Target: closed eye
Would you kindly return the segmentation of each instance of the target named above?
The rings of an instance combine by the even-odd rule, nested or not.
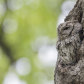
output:
[[[68,30],[69,28],[70,27],[65,27],[64,30]]]

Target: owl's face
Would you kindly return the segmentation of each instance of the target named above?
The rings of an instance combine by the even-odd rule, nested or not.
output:
[[[65,22],[59,25],[58,28],[58,37],[60,40],[64,40],[64,39],[68,38],[68,37],[78,33],[82,28],[82,25],[79,23],[78,22],[74,23],[70,21],[66,22]]]

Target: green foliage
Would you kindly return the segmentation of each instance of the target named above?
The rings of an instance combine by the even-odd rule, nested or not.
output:
[[[16,62],[19,58],[24,57],[28,58],[30,60],[31,66],[31,71],[28,75],[24,76],[19,75],[15,69],[14,67],[14,73],[15,73],[19,76],[20,80],[23,80],[27,82],[27,84],[46,84],[44,83],[47,79],[47,81],[53,80],[54,67],[46,67],[42,64],[38,58],[38,51],[34,51],[31,46],[33,41],[33,43],[34,43],[38,37],[43,36],[47,36],[51,39],[57,38],[56,37],[57,35],[56,30],[56,26],[59,14],[60,14],[61,10],[61,5],[64,0],[29,0],[30,1],[30,5],[28,2],[28,0],[21,0],[22,1],[24,2],[20,3],[18,2],[19,0],[15,0],[17,4],[15,9],[12,9],[10,2],[8,5],[8,1],[13,1],[14,0],[10,0],[6,1],[7,0],[0,0],[0,4],[4,3],[5,4],[4,7],[7,6],[4,14],[0,16],[0,24],[1,22],[0,29],[0,84],[2,83],[6,75],[9,71],[9,67]],[[13,24],[10,22],[12,22],[11,20],[17,21],[16,22],[14,25],[8,26],[11,27],[9,30],[6,30],[3,25],[5,24],[6,27],[10,24]],[[17,29],[11,30],[13,27],[17,26]],[[6,19],[8,23],[6,25],[5,22]],[[18,7],[22,4],[22,5],[19,9]],[[9,31],[10,29],[11,31]]]

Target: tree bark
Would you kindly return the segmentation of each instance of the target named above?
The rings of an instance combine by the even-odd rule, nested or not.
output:
[[[62,63],[58,61],[59,59],[59,55],[58,57],[55,70],[54,75],[54,83],[57,84],[84,84],[84,0],[77,0],[77,1],[73,9],[69,12],[68,17],[67,15],[64,21],[66,22],[71,21],[77,20],[75,21],[78,21],[81,25],[82,23],[82,29],[81,33],[82,35],[80,39],[81,39],[81,45],[79,49],[78,56],[79,56],[79,60],[75,63],[63,65]]]

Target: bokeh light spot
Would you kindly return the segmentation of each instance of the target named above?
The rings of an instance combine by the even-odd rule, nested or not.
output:
[[[57,54],[58,54],[56,50],[56,46],[55,48],[56,44],[55,45],[56,41],[57,40],[51,39],[48,38],[50,37],[44,36],[37,38],[35,42],[33,43],[32,44],[32,48],[33,50],[38,52],[38,56],[39,60],[43,63],[44,66],[54,66],[54,65],[56,62],[57,58]]]
[[[60,23],[63,23],[65,18],[72,9],[74,7],[75,3],[75,1],[71,0],[67,0],[69,1],[64,1],[61,7],[62,12],[61,13],[58,19],[57,27]]]
[[[68,0],[68,1],[63,2],[62,7],[61,5],[61,9],[64,14],[68,14],[70,11],[71,10],[72,10],[75,4],[75,1]]]
[[[7,5],[8,3],[8,8],[13,11],[17,10],[23,7],[23,0],[8,0]]]
[[[28,5],[32,3],[34,1],[32,0],[23,0],[25,1],[25,5]]]
[[[44,46],[39,49],[38,56],[41,61],[44,65],[50,66],[54,66],[55,63],[57,59],[57,52],[55,46],[56,45],[52,45],[50,46]]]
[[[6,76],[5,75],[5,80],[4,78],[3,84],[28,84],[24,81],[21,81],[17,75],[13,72],[8,72]]]
[[[17,60],[16,65],[16,71],[21,75],[28,75],[31,71],[31,66],[30,62],[28,58],[21,58]]]
[[[14,33],[17,29],[18,25],[16,21],[13,19],[12,19],[8,18],[10,19],[5,19],[3,23],[3,31],[6,33],[10,34]]]
[[[0,3],[0,15],[1,17],[5,14],[6,10],[6,6],[4,2]]]

